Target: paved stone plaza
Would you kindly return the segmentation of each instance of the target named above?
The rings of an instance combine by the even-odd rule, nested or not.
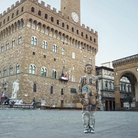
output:
[[[83,131],[83,127],[81,117],[81,111],[71,110],[37,110],[39,109],[33,110],[26,110],[6,109],[0,109],[0,138],[86,138],[138,138],[138,112],[104,112],[100,111],[96,112],[96,127],[95,134],[87,133],[89,134],[84,134]]]

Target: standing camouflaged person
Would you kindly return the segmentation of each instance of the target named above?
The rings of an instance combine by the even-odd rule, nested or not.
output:
[[[85,72],[86,74],[82,77],[81,77],[79,85],[80,95],[79,93],[80,99],[80,101],[82,105],[82,117],[84,128],[84,133],[94,133],[95,131],[95,110],[96,112],[98,102],[97,102],[96,98],[97,94],[96,89],[96,79],[95,75],[92,74],[92,66],[91,64],[87,64],[85,67]]]

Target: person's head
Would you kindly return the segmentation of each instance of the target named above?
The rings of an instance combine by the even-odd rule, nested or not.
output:
[[[92,70],[92,65],[90,64],[86,64],[85,67],[85,71],[87,74],[91,74]]]

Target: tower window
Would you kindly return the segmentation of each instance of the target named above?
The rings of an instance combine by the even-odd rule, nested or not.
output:
[[[54,18],[52,16],[51,18],[51,22],[54,22]]]
[[[90,41],[92,41],[92,37],[90,35]]]
[[[14,13],[12,13],[12,18],[14,18]]]
[[[64,23],[62,23],[62,27],[64,27]]]
[[[9,21],[9,17],[8,15],[7,21]]]
[[[33,55],[35,55],[35,52],[33,52]]]
[[[69,29],[69,25],[67,25],[67,29]]]
[[[41,16],[41,11],[38,11],[38,15]]]
[[[72,32],[74,32],[74,28],[72,26]]]
[[[24,7],[22,7],[21,10],[22,13],[24,11]]]
[[[17,10],[16,15],[20,14],[19,13],[19,10]]]
[[[35,8],[33,6],[31,9],[31,12],[34,12],[35,10]]]
[[[57,20],[57,25],[59,25],[59,20]]]
[[[3,21],[3,24],[5,24],[5,18]]]
[[[45,13],[45,19],[49,18],[48,17],[47,13],[46,15]]]
[[[86,33],[86,39],[88,39],[88,35]]]

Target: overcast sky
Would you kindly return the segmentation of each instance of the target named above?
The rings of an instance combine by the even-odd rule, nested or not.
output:
[[[101,65],[101,63],[103,63],[111,61],[136,54],[138,54],[138,0],[81,0],[81,23],[86,25],[95,30],[98,31],[98,40],[99,44],[98,48],[98,52],[96,56],[96,65]],[[17,1],[18,0],[0,0],[0,13],[1,13]],[[46,4],[50,4],[51,6],[56,8],[60,11],[60,0],[43,0]]]

